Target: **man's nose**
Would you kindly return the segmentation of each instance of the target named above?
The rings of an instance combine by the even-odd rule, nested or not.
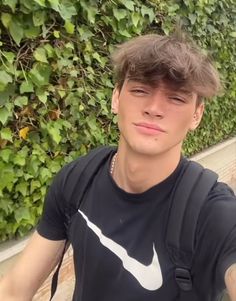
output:
[[[148,99],[145,108],[145,114],[150,116],[153,117],[163,117],[165,113],[166,109],[166,102],[163,96],[158,93]]]

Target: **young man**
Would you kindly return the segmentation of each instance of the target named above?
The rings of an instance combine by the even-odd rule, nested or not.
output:
[[[169,301],[180,300],[180,291],[175,280],[174,267],[166,248],[165,239],[170,207],[172,189],[180,177],[187,160],[181,154],[182,143],[188,132],[196,129],[200,122],[204,111],[203,98],[216,95],[220,88],[218,73],[207,58],[192,43],[177,36],[146,35],[131,40],[118,47],[112,57],[116,81],[112,99],[112,111],[117,114],[120,137],[117,150],[112,150],[109,158],[100,168],[87,190],[77,213],[73,215],[68,233],[74,252],[76,282],[73,301],[98,301],[151,301],[158,300]],[[236,199],[230,188],[222,183],[217,183],[210,192],[200,214],[196,234],[196,247],[192,266],[193,288],[197,301],[213,301],[227,287],[231,300],[236,300],[236,213]],[[9,301],[26,301],[31,300],[36,291],[60,258],[67,235],[65,224],[66,220],[66,207],[69,198],[76,198],[72,190],[70,196],[66,195],[64,188],[78,185],[76,177],[68,180],[72,171],[79,164],[77,160],[64,168],[56,178],[47,195],[42,218],[34,235],[19,261],[1,283],[0,292],[0,300]]]

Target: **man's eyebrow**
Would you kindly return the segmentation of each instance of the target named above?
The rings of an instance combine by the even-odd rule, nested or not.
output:
[[[127,81],[129,83],[142,84],[142,85],[151,86],[151,85],[143,81],[136,79],[128,78]]]
[[[181,93],[186,95],[191,96],[193,95],[193,91],[192,91],[185,89],[179,88],[181,89],[171,89],[169,90],[173,93]]]

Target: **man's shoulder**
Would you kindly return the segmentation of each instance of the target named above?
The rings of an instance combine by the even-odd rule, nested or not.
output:
[[[236,197],[233,191],[230,186],[225,183],[221,182],[217,182],[208,194],[207,199],[201,211],[199,223],[200,228],[204,229],[211,229],[209,232],[217,234],[217,237],[223,239],[236,225]]]
[[[213,170],[209,169],[205,167],[201,164],[191,159],[184,157],[182,159],[182,169],[186,168],[187,165],[195,165],[199,168],[200,172],[205,172],[211,174],[211,173],[215,175],[215,183],[209,193],[207,197],[207,200],[212,202],[221,200],[223,202],[228,200],[229,199],[234,200],[236,199],[235,192],[231,186],[225,182],[224,182],[217,178],[220,176]]]
[[[231,209],[236,211],[236,198],[235,194],[233,190],[227,183],[219,181],[217,181],[209,193],[207,197],[207,199],[205,203],[206,210],[209,210],[216,213],[216,211],[219,215],[223,215],[224,213],[228,213]],[[236,223],[236,218],[235,221]]]
[[[54,187],[58,188],[66,199],[70,198],[74,191],[80,191],[87,187],[88,183],[95,173],[99,170],[101,166],[103,166],[108,159],[111,154],[116,151],[116,147],[103,146],[105,147],[99,147],[94,149],[90,151],[86,154],[79,157],[67,164],[62,168],[56,176],[54,180]]]
[[[235,194],[233,190],[230,185],[224,182],[218,181],[217,182],[214,186],[209,196],[212,198],[218,197],[227,196],[235,198]]]

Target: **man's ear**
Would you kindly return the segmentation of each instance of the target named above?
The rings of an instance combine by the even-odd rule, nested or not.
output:
[[[196,109],[193,115],[191,124],[189,129],[193,131],[194,130],[198,127],[200,123],[204,112],[205,106],[203,102],[202,102],[198,105],[197,105]]]
[[[120,92],[118,88],[116,86],[113,91],[112,98],[112,113],[116,114],[118,113],[119,101],[119,96]]]

